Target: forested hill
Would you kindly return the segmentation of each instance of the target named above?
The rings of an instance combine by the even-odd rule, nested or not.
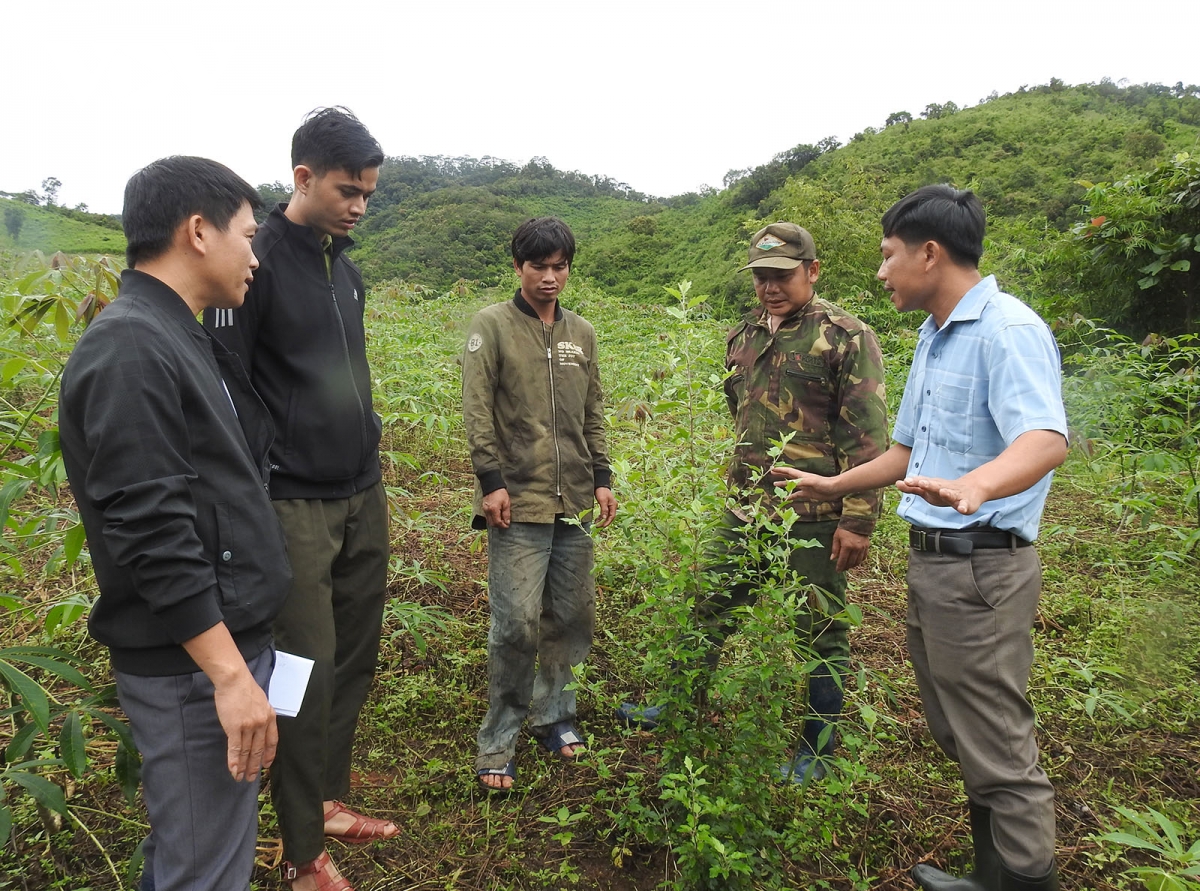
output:
[[[919,185],[940,181],[974,189],[986,200],[990,236],[983,269],[1000,274],[1005,287],[1033,302],[1047,317],[1080,313],[1135,335],[1200,331],[1200,86],[1087,84],[1074,86],[1052,83],[988,99],[966,109],[947,102],[892,113],[878,126],[867,126],[843,146],[832,138],[792,147],[753,169],[728,171],[720,188],[663,198],[643,194],[609,177],[556,169],[542,157],[521,165],[490,157],[391,157],[386,160],[370,211],[357,233],[356,258],[372,284],[401,281],[437,297],[462,281],[488,286],[502,282],[511,269],[507,246],[514,228],[529,216],[555,214],[570,222],[580,242],[573,273],[620,297],[655,303],[664,299],[664,286],[687,278],[717,312],[731,317],[753,296],[747,276],[735,274],[750,234],[764,221],[789,218],[812,230],[822,259],[821,294],[853,306],[877,325],[893,318],[873,277],[878,260],[879,216],[894,200]],[[37,202],[31,193],[4,200],[0,248],[122,255],[125,243],[115,219]],[[291,187],[278,183],[258,186],[268,204],[287,199]]]
[[[898,197],[921,184],[944,181],[975,189],[987,203],[993,241],[1023,249],[1045,245],[1046,233],[1064,233],[1081,220],[1086,189],[1080,182],[1109,182],[1147,170],[1179,153],[1200,150],[1200,87],[1184,86],[1091,84],[1067,86],[1054,79],[1050,84],[990,98],[969,109],[935,102],[920,110],[898,110],[878,127],[866,127],[843,146],[831,139],[787,149],[756,169],[728,172],[722,189],[665,198],[647,196],[608,178],[556,170],[542,158],[520,166],[492,158],[399,157],[386,160],[367,220],[361,228],[356,257],[372,280],[402,279],[443,292],[459,279],[494,284],[510,266],[506,244],[518,222],[532,215],[558,214],[574,227],[580,244],[575,271],[619,295],[659,301],[663,285],[685,276],[732,311],[749,289],[732,273],[756,222],[785,216],[811,227],[825,264],[823,291],[833,297],[869,289],[877,253],[879,213]]]

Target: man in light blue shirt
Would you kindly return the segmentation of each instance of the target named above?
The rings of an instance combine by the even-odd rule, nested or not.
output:
[[[791,498],[830,498],[894,483],[903,495],[897,513],[910,523],[907,641],[930,730],[941,748],[959,764],[969,801],[976,860],[973,873],[957,878],[924,863],[914,868],[913,877],[926,891],[1053,891],[1059,887],[1054,860],[1053,788],[1038,762],[1033,710],[1025,697],[1033,654],[1031,632],[1040,593],[1040,565],[1033,546],[1053,471],[1065,458],[1067,428],[1061,398],[1059,353],[1047,326],[1033,311],[978,272],[986,219],[975,194],[936,184],[919,189],[899,201],[883,217],[882,263],[878,273],[899,312],[923,310],[930,314],[922,326],[889,450],[877,459],[830,478],[780,468],[781,483],[796,480]]]

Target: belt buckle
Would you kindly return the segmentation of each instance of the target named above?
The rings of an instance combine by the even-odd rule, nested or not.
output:
[[[924,552],[928,550],[927,545],[927,532],[923,529],[914,529],[913,531],[917,538],[917,544],[916,549],[919,551]]]

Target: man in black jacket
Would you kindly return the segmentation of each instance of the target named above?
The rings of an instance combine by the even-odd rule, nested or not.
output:
[[[357,719],[373,678],[380,638],[389,547],[387,500],[382,487],[378,448],[382,423],[373,410],[363,319],[365,295],[361,275],[344,253],[354,243],[347,235],[361,218],[376,184],[384,153],[366,128],[344,109],[326,108],[312,113],[294,135],[292,149],[294,192],[291,201],[274,209],[253,241],[261,266],[241,308],[208,310],[203,321],[215,337],[241,356],[279,431],[271,455],[271,497],[287,535],[296,581],[274,629],[279,648],[316,661],[299,715],[279,720],[280,752],[271,772],[272,793],[283,839],[286,875],[296,891],[311,891],[321,878],[333,888],[343,881],[325,851],[325,836],[351,843],[390,838],[399,830],[389,821],[365,817],[340,803],[349,791],[351,756]]]
[[[290,577],[284,537],[265,490],[273,426],[237,357],[209,337],[195,318],[205,308],[239,306],[258,264],[251,248],[258,197],[252,187],[220,164],[200,158],[173,157],[159,161],[134,174],[126,188],[123,214],[128,263],[117,300],[99,315],[80,339],[63,373],[59,414],[63,459],[85,528],[100,594],[89,620],[90,634],[109,648],[121,704],[142,755],[144,796],[150,820],[142,887],[159,891],[248,888],[256,839],[258,772],[273,761],[277,738],[275,717],[264,691],[273,665],[270,627],[288,592]]]

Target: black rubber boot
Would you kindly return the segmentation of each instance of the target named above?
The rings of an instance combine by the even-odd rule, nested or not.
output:
[[[1007,866],[1001,865],[1000,891],[1058,891],[1059,887],[1056,866],[1052,863],[1050,869],[1045,875],[1035,878],[1022,875],[1009,870]]]
[[[994,844],[991,827],[991,810],[971,803],[970,808],[970,818],[975,856],[975,869],[967,876],[957,877],[924,863],[916,865],[912,871],[912,877],[920,887],[929,891],[1001,891],[1001,863]],[[1012,886],[1014,891],[1023,886]]]
[[[810,674],[808,695],[809,705],[800,743],[790,760],[778,767],[778,775],[783,780],[802,785],[810,781],[822,780],[826,775],[826,768],[823,759],[832,755],[836,746],[836,724],[840,717],[844,706],[844,694],[827,663],[822,663]]]
[[[810,673],[808,694],[809,710],[802,734],[804,751],[818,756],[832,756],[836,745],[836,724],[840,717],[844,706],[844,692],[834,676],[828,663],[822,663]],[[823,745],[820,740],[828,727],[829,731]]]

